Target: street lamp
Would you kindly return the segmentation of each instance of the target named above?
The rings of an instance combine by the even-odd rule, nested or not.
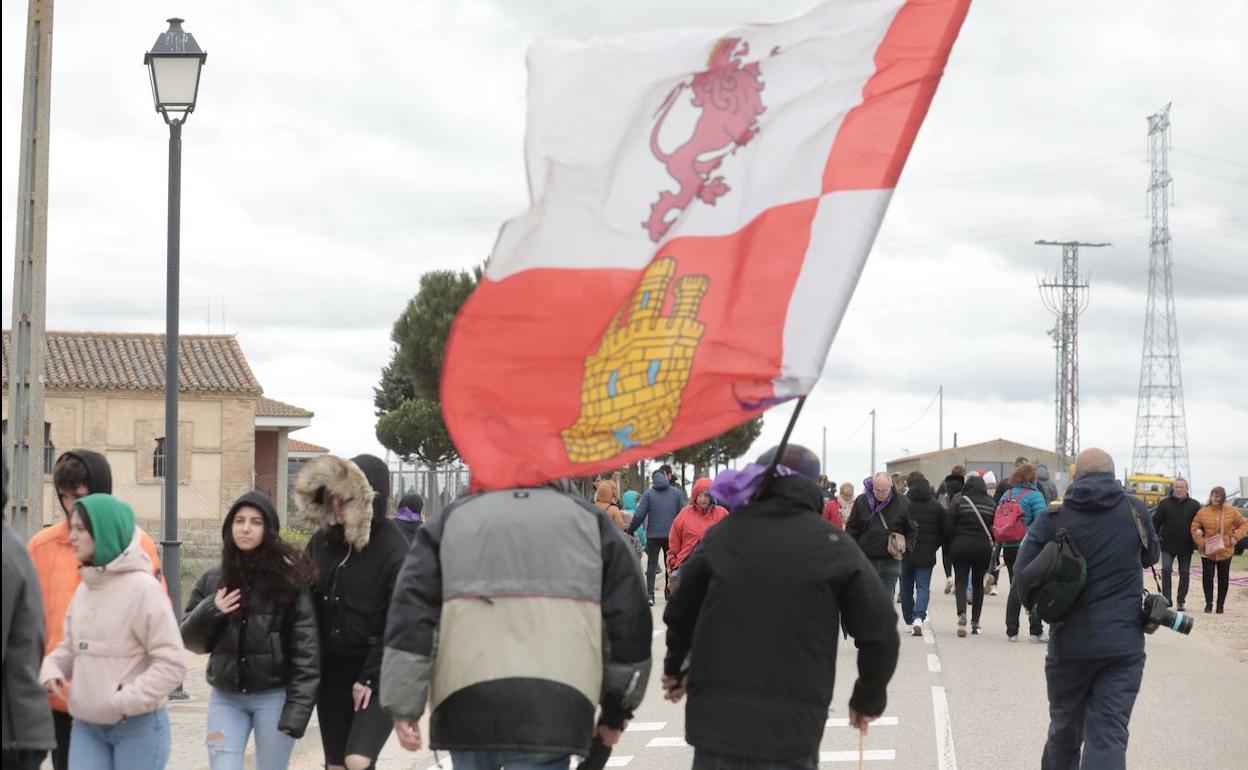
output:
[[[180,542],[178,538],[177,498],[178,468],[179,330],[180,193],[181,171],[181,127],[195,106],[201,69],[207,57],[192,36],[181,28],[182,18],[170,18],[168,30],[160,35],[151,50],[143,58],[149,70],[155,107],[169,126],[167,254],[165,439],[163,449],[164,494],[162,560],[175,615],[180,617],[182,607],[180,585]]]

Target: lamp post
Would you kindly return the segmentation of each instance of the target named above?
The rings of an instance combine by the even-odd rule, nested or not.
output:
[[[170,18],[168,30],[160,35],[143,60],[149,71],[156,111],[162,115],[170,130],[168,180],[165,416],[162,560],[175,615],[180,617],[182,608],[180,584],[180,543],[178,539],[177,498],[178,471],[179,329],[180,194],[181,180],[181,128],[196,104],[200,73],[207,56],[198,46],[192,35],[183,31],[181,18]]]

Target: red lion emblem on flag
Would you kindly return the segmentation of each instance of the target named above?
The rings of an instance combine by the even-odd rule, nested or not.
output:
[[[717,42],[710,55],[707,70],[695,74],[690,81],[680,83],[669,93],[656,114],[657,120],[651,132],[650,144],[653,154],[666,168],[670,176],[680,184],[677,191],[664,190],[651,208],[651,215],[642,225],[656,244],[673,224],[666,219],[671,211],[685,209],[697,198],[711,205],[731,190],[722,176],[710,176],[720,166],[724,157],[747,144],[758,132],[758,117],[766,110],[760,94],[764,87],[758,61],[743,65],[742,57],[749,55],[749,44],[739,38],[724,38]],[[659,132],[678,97],[685,88],[693,89],[691,104],[700,110],[692,136],[670,154],[663,151],[659,144]]]

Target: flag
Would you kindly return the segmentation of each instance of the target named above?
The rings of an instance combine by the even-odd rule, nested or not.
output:
[[[727,29],[663,30],[605,40],[539,42],[530,49],[526,153],[531,203],[528,212],[504,224],[481,281],[454,321],[443,366],[442,401],[447,426],[479,489],[507,488],[615,468],[705,439],[753,417],[769,406],[808,393],[815,384],[968,7],[969,0],[860,0],[824,3],[792,21]]]

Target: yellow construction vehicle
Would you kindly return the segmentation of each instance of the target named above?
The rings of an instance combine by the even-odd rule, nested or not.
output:
[[[1125,485],[1126,492],[1141,499],[1151,508],[1156,505],[1169,494],[1174,479],[1163,475],[1155,474],[1134,474],[1127,477]]]

